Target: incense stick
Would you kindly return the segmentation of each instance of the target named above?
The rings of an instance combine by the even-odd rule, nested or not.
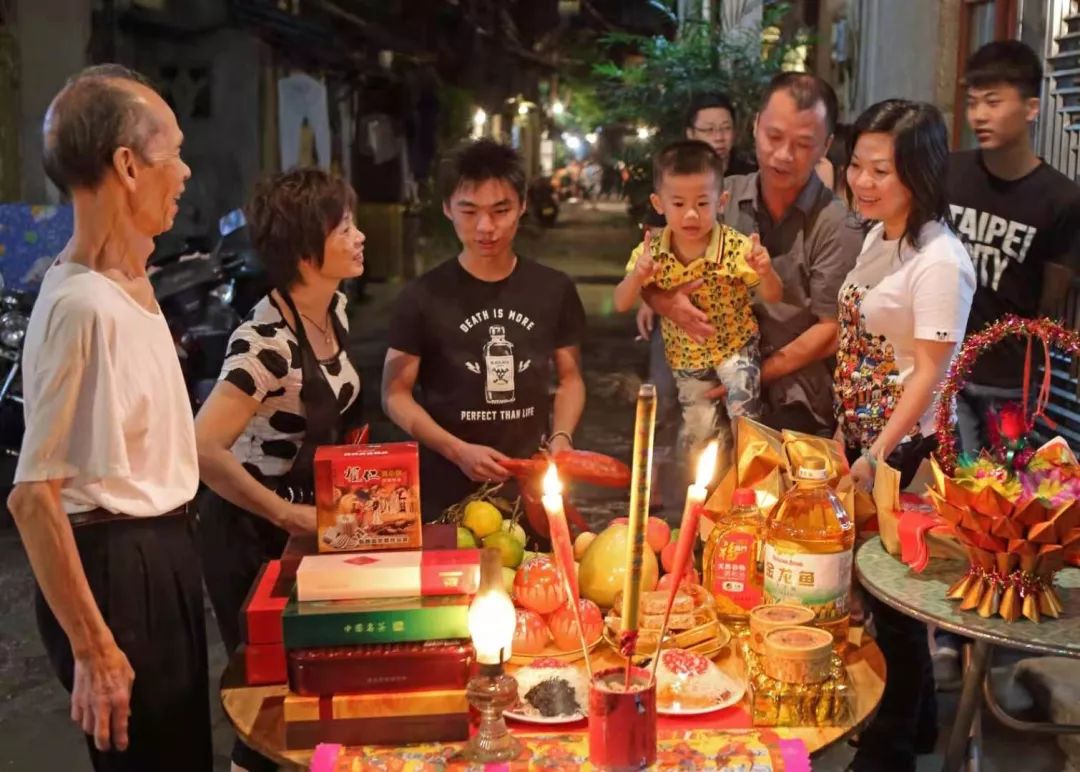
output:
[[[620,651],[627,659],[625,685],[628,691],[631,684],[631,674],[639,630],[640,596],[646,531],[651,490],[651,473],[656,410],[656,389],[652,383],[641,384],[637,399],[629,508],[629,522],[622,610],[622,627],[620,635]]]

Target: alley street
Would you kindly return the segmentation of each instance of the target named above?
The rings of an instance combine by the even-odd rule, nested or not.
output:
[[[647,344],[635,341],[634,319],[611,312],[611,293],[637,237],[621,202],[602,202],[596,211],[579,204],[565,205],[556,228],[542,229],[529,219],[518,241],[518,252],[572,273],[587,308],[589,323],[583,356],[589,400],[576,440],[577,447],[605,452],[628,460],[634,396],[647,368]],[[32,578],[16,531],[9,526],[0,531],[0,668],[0,737],[4,737],[0,770],[80,772],[89,768],[82,738],[68,717],[69,702],[49,669],[34,623]],[[362,366],[366,400],[373,426],[373,440],[380,441],[398,437],[378,408],[378,388],[389,308],[402,285],[398,283],[368,284],[363,302],[354,311],[355,351]],[[1022,745],[1016,736],[988,725],[984,769],[990,771],[1022,767],[1026,772],[1061,770],[1062,760],[1052,740],[1027,738]],[[226,662],[207,603],[207,624],[211,640],[211,687],[214,716],[216,769],[226,770],[233,737],[217,701],[217,680]],[[578,503],[595,526],[622,513],[623,499],[589,490]],[[842,771],[852,751],[842,745],[815,762],[814,768],[825,772]],[[955,705],[952,694],[942,701],[942,746]],[[921,758],[919,770],[940,769],[940,756]],[[452,254],[424,253],[425,264],[430,265]],[[1010,760],[1023,756],[1024,762],[1018,767]]]

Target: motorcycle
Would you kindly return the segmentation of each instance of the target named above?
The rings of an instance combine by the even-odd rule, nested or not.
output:
[[[247,225],[241,210],[233,210],[220,219],[216,244],[204,252],[205,242],[189,241],[183,253],[158,255],[151,257],[149,275],[155,294],[171,330],[192,405],[196,411],[205,401],[217,380],[225,357],[229,338],[243,317],[266,291],[266,279],[243,233]]]
[[[547,227],[553,227],[557,219],[559,212],[558,196],[550,177],[540,177],[530,183],[527,194],[528,204],[542,226]]]
[[[0,432],[0,489],[6,492],[13,482],[24,430],[21,367],[22,350],[34,298],[32,293],[12,290],[4,291],[2,279],[0,281],[0,357]]]

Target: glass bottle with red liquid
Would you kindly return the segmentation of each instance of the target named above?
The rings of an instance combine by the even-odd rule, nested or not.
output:
[[[745,623],[751,609],[762,603],[763,583],[761,568],[761,551],[765,527],[764,517],[757,506],[753,489],[739,488],[733,493],[731,510],[718,520],[707,541],[703,557],[703,569],[705,586],[714,597],[720,618],[727,622]]]

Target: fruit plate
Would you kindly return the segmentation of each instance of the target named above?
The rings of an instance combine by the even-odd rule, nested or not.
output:
[[[738,687],[728,692],[724,698],[718,699],[715,703],[700,707],[690,708],[683,708],[677,703],[664,704],[657,702],[657,714],[672,716],[686,716],[706,714],[721,710],[737,704],[744,696],[747,686],[743,683],[737,683],[733,679],[732,683]]]
[[[568,715],[547,717],[537,714],[533,714],[511,710],[505,710],[503,715],[514,720],[526,723],[545,725],[554,725],[574,723],[585,720],[586,716],[581,713],[576,713]]]
[[[530,665],[535,659],[546,658],[556,658],[568,663],[582,660],[584,656],[582,650],[578,648],[564,651],[559,649],[550,643],[543,651],[535,654],[513,653],[509,663],[519,665]],[[601,635],[588,648],[591,653],[604,639]]]

